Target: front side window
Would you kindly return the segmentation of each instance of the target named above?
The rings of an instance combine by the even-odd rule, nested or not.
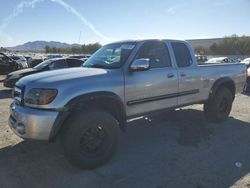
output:
[[[185,44],[180,42],[172,42],[171,44],[174,51],[174,53],[177,65],[179,66],[177,67],[187,67],[191,65],[192,63],[192,58],[189,50]]]
[[[147,42],[143,44],[139,50],[137,56],[136,54],[136,59],[139,59],[144,58],[149,59],[150,67],[151,68],[158,68],[169,67],[171,66],[171,62],[170,58],[169,53],[164,42],[160,42],[150,41],[152,42]]]
[[[135,46],[135,43],[131,42],[127,43],[121,43],[111,44],[104,46],[91,56],[83,65],[83,67],[103,68],[105,69],[120,68],[125,62],[131,53]]]

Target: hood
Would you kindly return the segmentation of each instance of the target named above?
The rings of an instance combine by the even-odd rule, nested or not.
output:
[[[57,89],[58,93],[56,98],[49,104],[42,107],[43,108],[60,108],[72,99],[81,95],[93,92],[108,92],[115,93],[119,96],[123,96],[124,92],[124,88],[123,86],[124,82],[123,69],[110,69],[92,68],[88,68],[80,67],[78,68],[72,68],[49,71],[38,73],[32,75],[26,76],[19,80],[16,85],[25,86],[24,97],[32,88],[50,88]]]
[[[29,68],[27,69],[23,69],[12,72],[8,74],[8,77],[20,75],[24,75],[31,74],[39,71],[33,68]]]
[[[84,78],[101,75],[107,74],[108,71],[104,69],[90,68],[86,68],[81,67],[77,68],[73,68],[56,70],[55,70],[38,73],[33,75],[26,76],[20,80],[17,84],[28,85],[33,85],[33,84],[41,86],[45,85],[50,86],[55,85],[55,86],[60,83],[64,83],[68,81],[72,82],[79,79]]]

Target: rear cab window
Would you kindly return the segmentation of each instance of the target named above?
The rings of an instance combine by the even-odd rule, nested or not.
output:
[[[182,67],[188,67],[192,65],[193,63],[192,57],[190,53],[190,51],[186,44],[185,44],[181,42],[172,42],[171,45],[173,49],[175,58],[176,60],[177,66],[181,68]]]

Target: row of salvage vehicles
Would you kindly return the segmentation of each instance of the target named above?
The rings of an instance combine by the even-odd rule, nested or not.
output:
[[[25,76],[29,75],[46,71],[67,68],[79,67],[88,59],[84,56],[75,56],[77,55],[67,57],[65,58],[61,56],[55,56],[42,59],[40,61],[36,60],[32,61],[29,61],[29,59],[23,56],[8,56],[1,52],[0,57],[0,74],[7,74],[6,78],[4,79],[4,83],[3,83],[5,87],[12,88],[14,87],[17,81]]]

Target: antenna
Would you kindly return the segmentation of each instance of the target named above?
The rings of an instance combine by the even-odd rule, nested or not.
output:
[[[79,39],[78,44],[80,44],[81,40],[82,31],[80,31],[79,35]]]

